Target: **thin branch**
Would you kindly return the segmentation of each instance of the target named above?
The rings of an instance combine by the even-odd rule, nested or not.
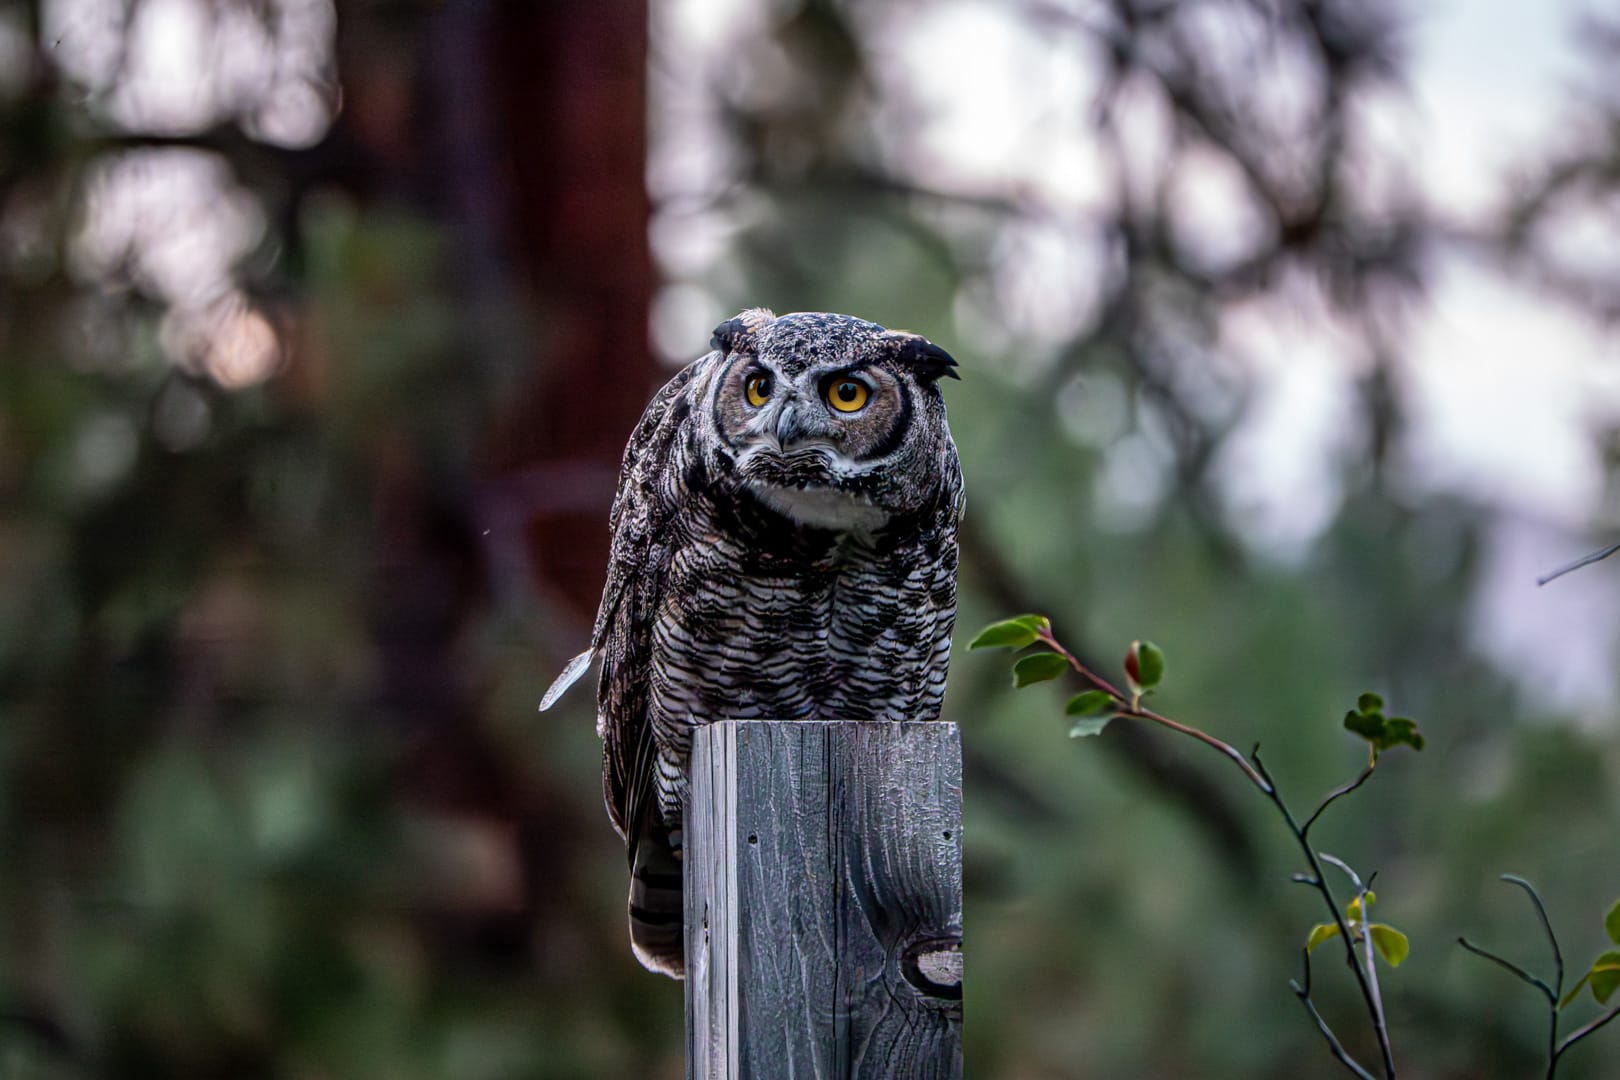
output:
[[[1350,929],[1326,879],[1321,860],[1310,844],[1264,766],[1257,745],[1250,756],[1255,768],[1269,786],[1268,795],[1294,835],[1311,869],[1313,879],[1307,881],[1321,894],[1344,943],[1348,963],[1355,977],[1364,1002],[1374,1023],[1386,1077],[1391,1080],[1396,1076],[1392,1050],[1375,986],[1369,979],[1356,952]],[[1367,907],[1363,902],[1362,909],[1364,915]]]
[[[1348,877],[1357,893],[1358,899],[1364,896],[1367,890],[1363,883],[1352,867],[1342,860],[1325,852],[1321,854],[1322,860],[1336,867]]]
[[[1553,990],[1555,999],[1562,994],[1562,986],[1564,975],[1564,965],[1559,945],[1543,901],[1536,889],[1526,878],[1512,874],[1502,874],[1501,880],[1521,888],[1530,898],[1536,910],[1552,952],[1555,966],[1555,977]]]
[[[1301,834],[1307,837],[1314,824],[1331,803],[1354,791],[1367,781],[1373,773],[1376,765],[1376,752],[1370,755],[1369,761],[1360,774],[1351,782],[1333,790],[1325,797],[1301,828]]]
[[[1368,997],[1381,1047],[1385,1055],[1385,1064],[1390,1076],[1394,1075],[1392,1053],[1387,1034],[1387,1020],[1377,973],[1375,947],[1370,930],[1370,903],[1368,899],[1372,877],[1364,883],[1347,863],[1324,852],[1320,858],[1337,867],[1349,877],[1356,891],[1357,906],[1359,913],[1359,940],[1363,947]]]
[[[1117,703],[1116,713],[1121,716],[1152,721],[1195,739],[1217,750],[1232,760],[1261,792],[1269,796],[1274,794],[1274,789],[1270,782],[1252,767],[1235,748],[1221,740],[1195,728],[1180,723],[1150,710],[1131,704],[1131,700],[1112,684],[1091,670],[1060,644],[1047,627],[1038,632],[1039,640],[1063,656],[1073,669],[1094,686],[1109,694]]]
[[[1547,1074],[1548,1080],[1552,1080],[1559,1057],[1576,1043],[1597,1031],[1620,1016],[1620,1004],[1608,1012],[1573,1032],[1562,1041],[1553,1053],[1551,1065]]]
[[[1327,1043],[1334,1057],[1362,1080],[1377,1080],[1347,1052],[1315,1006],[1310,994],[1311,976],[1309,949],[1303,951],[1305,978],[1303,987],[1298,981],[1290,980],[1290,988],[1303,1005]]]
[[[1540,920],[1553,955],[1555,974],[1554,984],[1550,985],[1517,965],[1462,938],[1458,939],[1459,944],[1467,950],[1497,964],[1540,991],[1548,1000],[1547,1067],[1546,1079],[1554,1080],[1560,1054],[1578,1039],[1592,1033],[1613,1018],[1613,1014],[1574,1033],[1561,1044],[1557,1042],[1564,969],[1562,955],[1545,906],[1538,892],[1528,880],[1518,875],[1502,874],[1501,880],[1521,888],[1530,899]]]
[[[1498,965],[1528,984],[1536,988],[1553,1003],[1557,1003],[1557,994],[1545,981],[1512,962],[1473,943],[1465,937],[1458,937],[1457,942],[1466,950]]]
[[[1089,682],[1123,704],[1128,702],[1129,698],[1110,682],[1090,669],[1065,648],[1054,636],[1049,625],[1038,630],[1038,638],[1065,658],[1072,668]]]
[[[1620,542],[1582,557],[1537,579],[1538,586],[1543,586],[1560,577],[1591,564],[1603,560],[1620,551]]]
[[[1225,857],[1224,866],[1243,881],[1250,881],[1259,868],[1255,827],[1236,807],[1236,796],[1224,786],[1224,779],[1200,768],[1143,726],[1123,725],[1100,748],[1119,757],[1148,784],[1184,809],[1193,826],[1209,835],[1216,850]],[[1011,611],[1039,611],[1042,600],[1030,591],[1000,551],[970,519],[964,521],[960,536],[964,567],[970,566],[979,590],[993,599],[996,607]],[[1087,652],[1083,642],[1072,650],[1083,658]]]

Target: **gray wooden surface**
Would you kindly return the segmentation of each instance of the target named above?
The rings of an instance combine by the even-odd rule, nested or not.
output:
[[[954,724],[725,721],[694,733],[684,837],[687,979],[687,1074],[690,1079],[961,1077],[961,764],[958,732]]]

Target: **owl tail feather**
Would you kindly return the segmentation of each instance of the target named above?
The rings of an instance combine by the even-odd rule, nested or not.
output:
[[[629,894],[629,926],[632,948],[637,958],[647,969],[679,979],[684,979],[684,911],[682,889],[682,866],[676,850],[672,847],[669,829],[661,822],[644,820],[632,851],[631,884]]]
[[[539,706],[539,711],[544,712],[553,706],[556,702],[586,671],[595,657],[596,650],[591,648],[574,657],[565,667],[543,696]]]

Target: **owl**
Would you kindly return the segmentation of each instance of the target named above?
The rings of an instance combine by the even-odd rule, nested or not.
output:
[[[604,742],[604,788],[608,814],[626,842],[631,873],[629,924],[633,952],[648,969],[684,977],[681,841],[686,765],[694,727],[722,719],[896,721],[937,719],[946,681],[956,597],[957,529],[964,503],[962,476],[937,380],[954,375],[955,360],[924,338],[845,315],[751,309],[717,327],[708,353],[676,374],[653,398],[629,441],[610,518],[612,556],[589,650],[574,659],[546,694],[542,710],[598,661],[598,731]]]

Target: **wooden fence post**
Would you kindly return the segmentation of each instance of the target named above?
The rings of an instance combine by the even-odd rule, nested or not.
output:
[[[684,844],[688,1080],[769,1080],[773,1078],[959,1078],[962,1074],[961,836],[961,758],[957,726],[946,723],[898,723],[722,721],[697,729],[693,738]]]

